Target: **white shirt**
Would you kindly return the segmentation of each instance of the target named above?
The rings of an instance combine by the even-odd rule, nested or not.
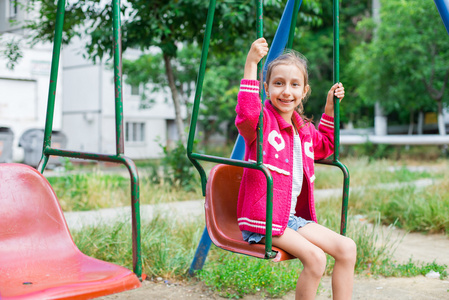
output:
[[[291,204],[290,215],[294,215],[296,211],[297,198],[301,191],[303,180],[303,167],[302,158],[301,141],[299,135],[295,133],[294,137],[293,154],[293,167],[292,178],[293,182],[292,187],[292,199]]]

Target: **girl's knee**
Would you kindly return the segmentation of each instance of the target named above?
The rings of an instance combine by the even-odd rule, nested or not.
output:
[[[341,243],[340,244],[338,254],[334,259],[339,260],[354,264],[355,264],[356,260],[357,252],[357,246],[355,242],[351,239],[347,237],[343,237],[343,239]]]
[[[325,272],[327,260],[326,255],[321,249],[317,248],[309,253],[308,253],[308,254],[306,258],[303,262],[304,268],[305,271],[310,273],[313,277],[321,278]]]

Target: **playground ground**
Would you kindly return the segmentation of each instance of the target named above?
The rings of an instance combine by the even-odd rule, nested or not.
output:
[[[427,278],[423,276],[408,278],[376,278],[364,276],[359,276],[355,279],[353,299],[449,299],[449,279],[442,280],[433,278]],[[432,235],[425,235],[418,233],[406,233],[402,230],[384,228],[384,230],[392,230],[392,238],[396,238],[401,240],[394,254],[397,263],[406,263],[411,258],[416,262],[430,263],[434,261],[441,265],[444,264],[449,266],[449,238],[445,235],[436,234]],[[161,278],[144,281],[142,288],[100,298],[105,300],[156,299],[224,299],[217,293],[213,293],[200,282],[194,280],[182,282],[174,282]],[[118,216],[130,216],[126,208],[119,209],[108,209],[92,212],[65,213],[69,227],[73,229],[88,225],[95,225],[97,221],[106,222],[119,219]],[[143,218],[151,218],[155,212],[167,209],[173,213],[194,218],[203,217],[203,200],[195,200],[191,201],[177,202],[176,206],[169,204],[158,206],[146,205],[142,206],[141,214]],[[329,276],[322,279],[320,293],[317,299],[330,299],[331,286]],[[248,300],[263,299],[263,295],[253,295],[242,298]],[[289,300],[294,299],[294,293],[291,292],[280,299]],[[317,196],[324,196],[334,191],[316,191]]]
[[[354,285],[353,299],[380,299],[386,300],[425,299],[449,299],[449,279],[443,280],[422,276],[407,278],[376,278],[364,276],[357,276]],[[159,279],[144,281],[142,287],[138,289],[100,298],[107,300],[165,299],[225,299],[212,292],[199,281],[173,282]],[[404,232],[400,230],[395,230],[395,236],[403,238],[395,253],[395,259],[399,262],[406,262],[411,256],[415,260],[425,262],[434,262],[449,265],[449,238],[444,235],[424,235],[417,233],[409,233],[404,236]],[[321,284],[320,294],[315,298],[319,300],[330,299],[331,283],[330,277],[324,277]],[[263,299],[262,295],[252,295],[242,298],[246,300]],[[294,291],[279,299],[288,300],[295,300]]]
[[[444,281],[437,279],[431,279],[421,276],[422,277],[404,278],[382,278],[376,279],[372,278],[360,277],[356,278],[354,286],[353,299],[397,300],[410,299],[421,299],[436,300],[449,299],[449,281]],[[158,283],[145,281],[142,287],[138,289],[104,297],[97,299],[112,300],[162,299],[163,300],[167,299],[224,299],[216,293],[212,293],[201,283],[178,282],[168,284],[163,282]],[[320,293],[316,299],[318,300],[331,299],[330,294],[330,277],[325,277],[322,281]],[[260,295],[251,295],[243,297],[243,300],[248,300],[265,299]],[[291,292],[279,299],[286,300],[294,300],[294,292]]]
[[[354,285],[353,299],[398,300],[408,299],[413,300],[449,299],[449,279],[442,280],[423,276],[408,278],[375,278],[364,276],[357,276]],[[98,299],[111,300],[163,299],[224,299],[216,293],[212,293],[202,283],[193,280],[189,282],[172,282],[158,279],[151,281],[144,281],[141,288],[113,295],[106,296]],[[411,256],[415,260],[425,262],[434,262],[449,265],[449,238],[444,235],[424,235],[417,233],[409,233],[404,236],[404,232],[400,230],[395,230],[395,234],[404,238],[395,253],[395,259],[399,262],[406,262]],[[324,277],[321,284],[320,294],[315,298],[319,300],[330,299],[331,283],[330,277]],[[262,295],[252,295],[242,298],[246,300],[263,299]],[[279,299],[294,300],[294,291]]]

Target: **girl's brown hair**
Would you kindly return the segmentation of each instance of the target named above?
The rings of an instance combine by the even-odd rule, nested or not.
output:
[[[266,83],[268,84],[270,81],[271,75],[273,68],[279,65],[293,65],[297,66],[302,73],[304,77],[304,87],[308,86],[309,79],[308,78],[308,62],[304,55],[294,50],[288,49],[284,53],[273,60],[269,63],[267,68],[266,75]],[[310,85],[307,93],[300,103],[296,108],[296,110],[299,114],[306,122],[310,122],[312,120],[307,118],[304,114],[304,109],[303,105],[306,101],[311,92]]]

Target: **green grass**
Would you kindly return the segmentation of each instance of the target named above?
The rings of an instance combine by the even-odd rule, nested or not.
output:
[[[289,291],[295,288],[299,273],[302,268],[301,263],[297,260],[279,263],[274,263],[269,261],[232,253],[213,247],[208,257],[208,261],[203,270],[198,272],[198,277],[209,287],[213,290],[218,292],[221,296],[229,298],[239,298],[246,294],[255,294],[261,292],[262,296],[277,297],[284,295]]]
[[[71,174],[64,174],[60,176],[48,178],[59,198],[64,211],[91,210],[110,207],[127,206],[130,202],[130,186],[128,174],[108,174],[101,171],[97,168],[87,172]],[[342,162],[348,166],[351,178],[350,187],[368,187],[384,183],[405,182],[411,182],[415,180],[427,178],[442,178],[445,170],[449,169],[449,163],[445,161],[438,161],[430,166],[441,166],[435,172],[432,168],[427,171],[411,171],[402,164],[389,160],[371,161],[367,158],[351,159]],[[188,200],[203,198],[199,181],[197,185],[191,190],[187,191],[162,180],[154,180],[154,169],[150,165],[142,163],[140,170],[140,198],[142,204],[152,204]],[[317,165],[315,187],[317,189],[341,188],[343,179],[341,171],[336,167]],[[211,164],[205,164],[206,168],[211,169]]]
[[[106,174],[97,170],[89,173],[81,173],[48,178],[48,179],[59,199],[61,206],[64,211],[72,210],[76,211],[91,210],[108,207],[116,207],[125,205],[124,201],[127,197],[126,193],[129,192],[129,184],[125,177],[115,174]]]
[[[368,276],[414,276],[426,274],[431,270],[441,273],[441,278],[447,277],[446,267],[431,262],[426,264],[411,260],[403,264],[395,262],[392,257],[401,238],[393,238],[390,232],[381,226],[393,224],[406,230],[428,232],[449,232],[449,176],[444,174],[449,164],[444,160],[427,163],[432,167],[414,171],[400,163],[390,160],[348,159],[346,163],[351,173],[351,187],[368,187],[364,190],[351,191],[347,234],[358,244],[356,273]],[[228,298],[239,298],[246,294],[256,294],[262,297],[280,297],[295,288],[297,278],[302,269],[301,263],[297,260],[279,263],[247,257],[218,249],[213,246],[204,269],[197,276],[211,289]],[[191,223],[159,215],[150,222],[142,224],[142,247],[144,272],[151,277],[186,279],[186,274],[192,260],[204,226],[204,220]],[[67,209],[86,209],[129,205],[129,179],[116,175],[107,175],[97,172],[51,179],[57,193],[61,195]],[[131,229],[129,223],[85,229],[72,234],[79,249],[88,255],[132,268]],[[162,182],[155,184],[143,174],[141,182],[141,203],[159,203],[203,198],[198,190],[188,193]],[[317,202],[317,213],[320,223],[334,230],[339,231],[341,199],[331,198]],[[316,188],[341,188],[341,170],[328,166],[318,166]],[[377,184],[409,182],[424,178],[436,179],[434,184],[426,188],[417,188],[410,186],[386,190],[376,188]],[[360,214],[365,215],[372,224],[361,223],[351,216]],[[327,275],[331,274],[334,261],[328,256]]]
[[[362,214],[367,216],[371,221],[379,215],[383,224],[390,224],[394,222],[399,227],[409,231],[414,231],[430,233],[445,233],[449,236],[449,175],[440,180],[425,188],[419,188],[411,186],[404,187],[393,190],[374,189],[363,191],[354,192],[351,196],[350,206],[354,213]]]
[[[54,177],[47,178],[59,199],[61,206],[64,211],[79,211],[94,210],[104,208],[128,206],[131,201],[130,182],[130,178],[117,174],[109,174],[102,172],[97,169],[91,172],[70,174]],[[140,178],[140,198],[141,204],[154,204],[197,199],[203,198],[199,184],[194,190],[186,191],[176,186],[170,185],[163,181],[155,183],[143,172],[144,173]]]
[[[423,170],[413,171],[408,168],[406,162],[400,162],[392,160],[378,160],[374,161],[370,160],[366,157],[360,158],[351,158],[343,159],[342,163],[348,167],[350,176],[350,187],[367,187],[381,184],[398,182],[409,182],[421,179],[430,178],[442,178],[444,173],[449,167],[448,161],[437,161],[429,164],[428,170]],[[315,188],[320,189],[341,188],[343,183],[343,176],[341,170],[336,167],[316,164],[316,175]]]
[[[197,244],[201,236],[204,226],[204,222],[200,221],[196,222],[182,222],[174,220],[163,215],[157,215],[149,222],[143,223],[141,227],[141,242],[144,273],[150,277],[178,278],[185,277],[195,252]],[[115,263],[126,267],[132,270],[132,254],[131,227],[129,222],[123,223],[116,223],[112,226],[106,225],[95,227],[88,227],[81,230],[72,232],[73,239],[80,250],[87,255],[103,260]]]
[[[256,294],[269,297],[281,297],[294,288],[302,266],[299,260],[294,260],[278,263],[267,260],[258,259],[225,251],[212,246],[208,259],[203,270],[198,272],[197,278],[202,281],[211,289],[228,298],[239,298],[247,294]],[[142,224],[142,248],[144,272],[151,277],[162,277],[168,279],[188,279],[187,273],[204,226],[203,219],[195,222],[187,222],[180,219],[176,220],[165,215],[158,215],[150,222]],[[399,264],[392,260],[392,255],[400,239],[393,239],[390,234],[380,230],[380,224],[362,224],[350,217],[348,228],[348,235],[356,241],[358,247],[356,273],[372,276],[415,276],[426,273],[431,270],[439,272],[443,279],[447,274],[445,270],[448,266],[441,266],[435,263],[424,265],[410,260],[407,264]],[[109,226],[91,227],[72,233],[75,242],[82,252],[94,257],[132,268],[131,228],[128,222]],[[330,199],[319,203],[318,214],[321,214],[322,224],[334,229],[338,227],[339,221],[339,212],[338,201]],[[333,259],[328,256],[327,275],[332,274]]]

